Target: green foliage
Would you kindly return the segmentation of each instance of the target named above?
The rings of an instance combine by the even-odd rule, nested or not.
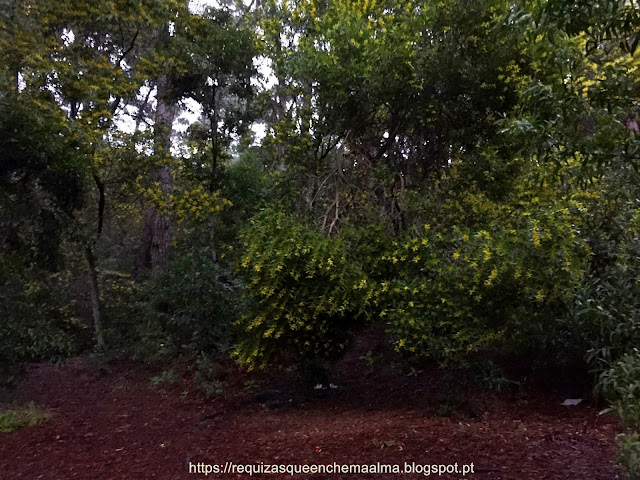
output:
[[[257,380],[253,379],[249,379],[244,382],[244,389],[249,391],[253,390],[259,386],[259,382]]]
[[[38,408],[32,403],[31,403],[25,407],[2,411],[0,411],[0,433],[7,433],[26,426],[33,426],[49,420],[51,418],[51,414]]]
[[[622,433],[616,437],[619,447],[616,456],[617,462],[626,469],[625,476],[626,480],[637,480],[640,476],[640,434],[636,433]]]
[[[84,205],[88,163],[72,131],[66,123],[63,112],[56,106],[36,98],[0,98],[0,190],[0,221],[3,229],[1,251],[20,256],[26,264],[32,263],[54,272],[60,265],[60,245],[72,229],[74,213]]]
[[[351,259],[351,253],[347,245],[339,238],[327,237],[293,217],[274,209],[268,209],[253,218],[250,225],[242,234],[243,253],[237,269],[246,279],[247,293],[253,302],[249,310],[237,323],[244,333],[235,349],[235,356],[241,363],[250,367],[260,366],[281,356],[285,356],[297,362],[331,359],[339,356],[349,344],[351,334],[367,320],[367,307],[373,303],[373,284]]]
[[[640,293],[638,278],[640,271],[639,217],[636,206],[637,180],[631,167],[611,169],[592,189],[592,197],[585,200],[586,212],[581,230],[592,251],[589,268],[584,271],[582,281],[567,304],[564,314],[558,317],[559,333],[554,340],[555,344],[554,350],[566,352],[566,360],[575,364],[586,359],[589,369],[598,374],[609,367],[625,353],[631,353],[640,341],[638,326],[640,321],[638,308]]]
[[[635,352],[623,355],[611,368],[603,372],[599,378],[598,389],[610,403],[610,407],[605,411],[613,412],[622,420],[627,432],[618,435],[619,450],[617,454],[618,462],[626,468],[627,478],[632,480],[640,477],[640,443],[639,439],[640,425],[640,353],[636,350]]]
[[[502,368],[496,363],[490,360],[475,362],[471,367],[471,373],[474,383],[481,387],[496,391],[500,391],[507,386],[517,384],[517,382],[511,381],[506,377]]]
[[[583,32],[590,28],[586,23],[568,35],[563,24],[572,9],[581,12],[575,20],[580,24],[582,13],[587,15],[592,26],[601,21],[605,24],[608,19],[599,17],[595,12],[601,8],[605,10],[625,2],[607,1],[593,7],[589,2],[576,2],[574,6],[561,2],[547,2],[547,10],[524,8],[508,15],[505,20],[511,24],[523,54],[530,59],[531,69],[519,79],[522,85],[518,101],[502,122],[503,143],[513,152],[527,156],[535,155],[537,161],[548,162],[559,168],[564,164],[574,162],[581,166],[574,173],[582,183],[590,182],[601,175],[605,167],[614,164],[618,167],[633,164],[633,152],[637,152],[637,140],[625,127],[626,119],[634,116],[634,106],[631,98],[636,98],[640,87],[638,80],[637,57],[623,54],[618,50],[610,51],[605,44],[612,38],[595,40],[595,47]],[[560,12],[564,20],[560,20],[555,14]]]
[[[7,366],[16,365],[26,361],[42,359],[64,359],[76,350],[75,338],[81,332],[82,328],[75,315],[75,305],[70,295],[69,275],[47,273],[35,268],[29,269],[5,256],[0,256],[0,363]]]
[[[611,402],[611,406],[608,410],[616,413],[622,420],[625,425],[636,430],[640,429],[640,354],[636,351],[631,354],[625,354],[606,371],[601,374],[599,380],[599,389],[607,400]]]
[[[380,355],[378,355],[374,354],[372,350],[368,350],[366,354],[360,356],[359,359],[365,363],[368,367],[372,367],[375,365],[380,363],[382,359]]]
[[[111,344],[131,349],[137,358],[150,360],[183,350],[192,352],[209,351],[224,349],[231,340],[231,326],[242,309],[239,286],[223,268],[206,255],[193,253],[177,259],[166,274],[154,277],[141,284],[129,278],[114,277],[106,282],[105,293],[112,300],[105,305],[105,317]]]
[[[582,0],[569,3],[558,0],[549,0],[545,6],[544,11],[554,23],[571,35],[579,35],[586,34],[588,39],[587,46],[587,51],[591,51],[604,48],[609,49],[620,48],[624,53],[634,54],[640,40],[640,35],[637,28],[640,24],[640,16],[638,12],[638,1],[607,0],[594,3],[587,0]]]
[[[137,281],[130,277],[115,276],[103,278],[101,284],[103,295],[108,301],[104,302],[103,309],[106,342],[112,349],[121,349],[125,351],[137,360],[148,362],[159,360],[174,352],[174,348],[172,340],[168,333],[164,331],[156,313],[151,307],[150,296],[152,289],[151,282]]]
[[[562,330],[567,335],[557,338],[558,342],[565,342],[566,346],[575,348],[586,360],[591,369],[598,372],[606,368],[622,355],[631,351],[640,341],[638,326],[640,321],[637,303],[640,297],[637,282],[637,265],[630,265],[621,258],[619,262],[614,263],[603,276],[589,275],[576,292],[569,303],[566,315],[561,318]]]
[[[82,331],[76,315],[71,288],[73,284],[71,269],[64,255],[70,242],[78,239],[76,216],[85,203],[88,161],[84,151],[67,122],[64,113],[45,93],[17,97],[0,95],[0,342],[0,362],[6,365],[15,365],[26,361],[44,359],[61,359],[76,351],[75,337]]]
[[[173,54],[185,57],[185,70],[173,84],[184,91],[183,95],[197,101],[203,108],[203,115],[200,121],[190,127],[191,154],[187,160],[202,184],[212,191],[221,186],[220,170],[229,154],[229,147],[233,140],[246,133],[254,116],[252,105],[254,90],[251,80],[256,74],[253,59],[256,54],[252,30],[235,21],[229,8],[207,8],[202,16],[187,15],[182,28],[183,34],[173,39]],[[182,52],[189,52],[188,57]]]
[[[151,291],[150,306],[157,314],[163,330],[167,332],[177,346],[185,345],[196,351],[205,351],[221,346],[228,341],[228,328],[237,317],[240,307],[236,287],[226,271],[207,257],[194,254],[182,258],[175,262],[168,273],[154,281]]]
[[[540,350],[546,333],[553,328],[555,315],[576,286],[589,255],[588,245],[580,236],[576,224],[581,203],[575,198],[558,196],[554,187],[540,188],[523,182],[508,202],[494,202],[481,191],[471,188],[456,197],[449,196],[448,189],[452,183],[442,179],[440,190],[443,200],[421,214],[429,223],[416,225],[405,235],[395,240],[383,258],[394,270],[393,276],[381,283],[381,303],[388,306],[382,310],[396,339],[396,347],[412,354],[445,362],[463,360],[475,352],[514,353],[524,348]]]
[[[561,342],[569,342],[577,356],[584,355],[583,345],[569,334],[565,320],[567,302],[582,286],[595,244],[588,233],[595,217],[587,210],[602,198],[602,189],[592,187],[606,168],[617,168],[629,161],[634,139],[621,123],[637,90],[635,63],[604,53],[585,56],[583,38],[569,36],[557,18],[543,17],[543,6],[527,3],[445,1],[437,4],[372,2],[288,3],[266,2],[261,16],[262,40],[266,53],[273,61],[278,83],[272,93],[277,103],[266,147],[285,168],[280,177],[294,185],[283,200],[286,211],[308,212],[322,219],[322,228],[337,235],[331,242],[348,244],[353,269],[360,269],[376,287],[363,312],[388,323],[398,348],[414,356],[447,361],[467,361],[477,354],[508,355],[516,352],[539,356],[551,345],[559,352]],[[285,334],[264,319],[288,314],[293,319],[303,318],[298,329],[309,322],[303,311],[296,315],[293,296],[282,307],[280,293],[289,279],[272,269],[289,270],[291,259],[263,239],[262,246],[246,245],[252,252],[243,268],[255,285],[260,300],[251,318],[241,325],[253,339]],[[370,211],[386,216],[387,226],[379,229]],[[263,356],[256,343],[240,357]],[[280,236],[259,223],[260,235]],[[321,279],[331,291],[332,279]],[[301,32],[300,42],[287,41]]]
[[[195,252],[202,254],[206,252],[219,258],[224,262],[232,263],[236,253],[233,248],[240,230],[245,227],[249,220],[268,197],[271,192],[268,178],[256,149],[250,149],[239,155],[237,159],[219,165],[216,180],[220,185],[220,190],[216,191],[217,199],[215,204],[224,207],[215,212],[202,210],[202,202],[196,196],[191,203],[197,208],[186,208],[183,214],[179,217],[182,221],[175,227],[177,240],[176,249],[178,255],[191,254]],[[180,188],[187,190],[197,188],[203,179],[198,179],[198,168],[190,163],[199,163],[197,159],[184,159],[189,165],[185,166],[189,173],[180,181],[186,185]],[[210,180],[205,176],[205,183]]]
[[[223,195],[232,202],[232,206],[221,213],[217,234],[217,241],[222,244],[233,245],[240,231],[268,198],[269,192],[269,181],[266,174],[257,149],[252,148],[240,154],[238,159],[229,164],[221,173],[221,181],[223,185]]]
[[[326,237],[303,223],[278,211],[268,210],[257,216],[242,237],[244,247],[239,267],[247,279],[248,291],[256,302],[239,323],[242,333],[236,356],[248,366],[260,365],[276,358],[282,352],[292,352],[297,362],[307,358],[327,359],[337,356],[346,344],[334,342],[344,339],[356,324],[341,319],[354,310],[360,318],[381,318],[394,336],[396,348],[415,358],[425,358],[443,362],[466,363],[481,353],[501,357],[526,353],[535,357],[544,353],[560,331],[556,319],[564,314],[567,302],[581,282],[592,251],[581,232],[589,204],[598,194],[569,187],[564,195],[557,194],[563,184],[550,175],[542,184],[537,180],[546,173],[538,168],[519,166],[508,184],[507,194],[498,195],[469,180],[469,172],[455,165],[448,176],[442,176],[427,198],[406,194],[405,215],[417,223],[396,235],[370,217],[360,215],[359,223],[346,222],[337,237]],[[492,158],[485,168],[491,173],[496,160]]]
[[[150,383],[155,386],[166,384],[174,384],[180,382],[180,377],[175,370],[175,369],[172,368],[165,370],[159,375],[155,376],[150,379]]]
[[[621,437],[621,455],[632,475],[638,472],[638,355],[634,349],[640,342],[640,217],[638,213],[640,58],[636,55],[640,37],[638,1],[563,1],[445,0],[437,2],[373,0],[292,1],[264,0],[246,12],[223,5],[195,16],[181,0],[109,0],[102,6],[83,0],[65,2],[17,0],[0,5],[0,362],[4,364],[69,355],[81,333],[71,296],[78,267],[64,262],[64,250],[92,248],[97,260],[104,322],[111,345],[126,347],[146,359],[173,353],[223,351],[232,343],[238,362],[251,368],[281,359],[295,363],[311,385],[326,377],[326,361],[340,357],[357,329],[373,319],[387,324],[396,348],[410,359],[466,365],[483,358],[476,371],[477,382],[498,389],[507,383],[496,362],[517,356],[561,366],[588,365],[630,431]],[[169,222],[173,247],[169,271],[149,278],[128,276],[143,221],[139,212],[151,204]],[[195,99],[203,114],[182,139],[180,159],[168,152],[171,132],[151,128],[152,107],[180,108]],[[234,140],[246,133],[255,113],[254,96],[259,80],[253,60],[259,51],[272,65],[274,85],[258,97],[268,133],[261,147],[248,147],[247,135],[234,158]],[[223,383],[212,360],[204,354],[197,359],[196,383],[208,398],[222,393]],[[114,118],[136,111],[139,132],[123,134]],[[227,271],[221,261],[233,262],[246,283],[246,291]],[[151,380],[154,384],[172,381],[175,373],[169,370]],[[172,179],[149,175],[164,164]],[[361,358],[369,367],[380,360],[370,352]],[[443,413],[460,409],[454,400],[443,404]]]
[[[201,353],[196,360],[196,373],[194,379],[195,386],[199,389],[207,400],[223,394],[224,390],[224,382],[219,378],[217,378],[216,371],[219,366],[210,357],[203,353]]]

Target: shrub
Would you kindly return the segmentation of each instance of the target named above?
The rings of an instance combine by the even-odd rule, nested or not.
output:
[[[240,303],[236,285],[231,279],[228,273],[210,258],[193,253],[177,260],[166,275],[159,278],[151,284],[150,306],[157,315],[163,331],[167,333],[177,347],[185,346],[193,351],[208,351],[220,348],[229,341],[229,330],[240,310]]]
[[[388,320],[398,349],[411,355],[443,362],[463,362],[479,351],[506,356],[517,353],[542,351],[545,339],[554,328],[556,315],[564,308],[564,302],[578,284],[589,255],[589,249],[576,227],[575,202],[570,199],[554,198],[555,192],[541,192],[539,197],[523,191],[508,202],[498,203],[473,188],[456,199],[448,199],[440,211],[433,212],[426,224],[415,226],[405,235],[394,242],[383,258],[393,271],[387,280],[380,283],[381,314]]]
[[[561,330],[564,334],[565,350],[570,350],[585,358],[591,370],[598,373],[609,368],[625,354],[633,354],[636,346],[640,344],[640,215],[635,211],[634,200],[617,212],[601,212],[599,220],[606,216],[607,229],[589,229],[594,252],[589,270],[585,271],[583,281],[569,302],[566,315],[560,318]]]
[[[640,478],[640,442],[639,438],[640,426],[640,352],[636,351],[632,354],[625,354],[609,369],[603,372],[599,377],[598,388],[603,395],[610,403],[610,407],[606,410],[614,413],[619,416],[626,428],[626,432],[619,434],[617,438],[620,447],[617,456],[619,463],[627,469],[627,478],[632,479]]]
[[[50,359],[59,360],[70,356],[75,350],[74,337],[81,327],[75,315],[74,304],[69,295],[69,280],[68,275],[44,272],[35,268],[27,269],[11,264],[8,257],[0,258],[0,364],[6,367],[27,361],[41,359]]]
[[[215,362],[202,351],[196,360],[196,373],[194,378],[194,382],[197,389],[201,391],[201,392],[207,400],[220,395],[224,392],[224,383],[222,380],[220,373],[220,365]]]
[[[231,328],[242,308],[240,287],[225,269],[204,254],[192,253],[177,259],[167,273],[151,279],[144,284],[137,284],[131,279],[116,279],[106,285],[106,295],[112,294],[112,301],[105,309],[111,339],[133,350],[134,356],[146,360],[152,360],[169,353],[186,350],[192,353],[225,349],[232,339]]]
[[[247,293],[252,302],[250,310],[238,320],[241,336],[234,353],[239,362],[249,367],[261,366],[283,355],[297,363],[320,362],[339,357],[349,345],[351,334],[367,320],[367,308],[373,304],[374,286],[352,258],[352,252],[340,238],[326,236],[292,216],[272,208],[256,216],[242,235],[243,252],[237,268],[246,279]]]

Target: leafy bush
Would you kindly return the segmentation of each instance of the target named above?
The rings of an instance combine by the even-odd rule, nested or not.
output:
[[[394,242],[383,258],[394,273],[387,280],[380,283],[380,304],[385,306],[381,313],[388,321],[398,349],[414,356],[430,358],[442,362],[463,362],[476,352],[510,355],[517,353],[542,351],[545,340],[554,329],[556,316],[564,307],[564,302],[578,284],[589,255],[589,249],[576,226],[579,203],[571,198],[558,198],[554,188],[516,191],[513,197],[504,202],[493,201],[481,191],[472,188],[455,199],[444,192],[442,206],[426,215],[427,223],[415,226],[405,235]]]
[[[609,368],[625,354],[632,354],[640,341],[640,214],[636,208],[636,194],[632,191],[625,192],[623,188],[607,186],[605,194],[591,207],[585,228],[593,252],[589,269],[585,271],[583,281],[570,300],[565,315],[560,318],[562,336],[558,338],[565,350],[576,352],[572,355],[585,357],[591,370],[598,373]],[[609,183],[616,181],[615,176]]]
[[[632,428],[640,429],[640,352],[637,351],[633,354],[625,354],[609,369],[603,372],[599,378],[599,389],[607,400],[611,402],[609,410],[615,412],[622,420],[624,424]]]
[[[625,354],[609,369],[603,372],[599,378],[598,388],[610,403],[610,407],[606,411],[614,412],[622,421],[627,431],[618,435],[617,439],[620,447],[617,456],[619,463],[627,469],[627,478],[632,479],[640,478],[640,442],[639,438],[640,426],[640,352],[636,351],[632,354]]]
[[[617,438],[619,449],[616,455],[617,462],[627,469],[626,478],[629,480],[637,480],[640,476],[640,434],[636,433],[623,433],[618,435]]]
[[[268,178],[264,172],[264,166],[255,151],[250,149],[240,155],[238,159],[221,172],[222,194],[232,202],[232,206],[222,211],[219,215],[219,220],[216,224],[216,241],[221,245],[234,243],[239,232],[247,223],[250,218],[255,214],[258,207],[268,195]]]
[[[150,305],[158,317],[162,328],[178,347],[186,346],[193,351],[207,351],[221,347],[229,341],[229,329],[236,318],[240,309],[240,303],[236,285],[231,279],[228,273],[210,258],[193,254],[177,260],[172,266],[169,272],[155,281],[151,287]]]
[[[502,368],[497,364],[490,360],[482,362],[482,361],[474,363],[471,367],[471,377],[475,384],[483,388],[486,388],[491,390],[500,391],[504,388],[511,385],[516,385],[519,383],[511,380],[506,377]]]
[[[537,172],[520,171],[521,179],[506,198],[496,200],[472,183],[461,195],[459,171],[454,165],[450,176],[443,176],[426,200],[407,196],[405,216],[417,222],[394,236],[375,218],[366,218],[367,224],[354,226],[346,222],[337,237],[326,237],[302,221],[271,208],[256,217],[242,236],[244,250],[238,269],[247,277],[247,291],[255,302],[250,312],[239,321],[244,333],[235,355],[248,366],[263,364],[286,352],[299,362],[305,359],[326,360],[338,356],[346,347],[349,334],[366,319],[376,317],[387,323],[397,349],[412,357],[464,364],[479,353],[505,357],[526,352],[534,356],[543,353],[558,331],[556,319],[564,314],[567,302],[581,282],[591,251],[581,232],[585,192],[570,188],[565,195],[558,195],[559,184],[550,177],[540,184]]]
[[[69,294],[69,280],[68,275],[43,272],[35,268],[25,269],[12,263],[6,258],[0,258],[0,364],[5,366],[16,365],[26,361],[41,359],[61,359],[70,356],[75,350],[74,336],[80,331],[81,327],[75,316],[74,304]]]
[[[134,359],[149,362],[160,359],[174,351],[172,340],[169,334],[162,328],[159,317],[152,307],[150,300],[152,292],[152,281],[140,282],[130,277],[103,277],[102,288],[102,294],[107,301],[103,302],[103,307],[106,343],[111,349],[122,349],[131,355]]]
[[[340,356],[349,344],[352,332],[367,320],[367,307],[373,305],[374,287],[372,283],[352,259],[352,252],[340,238],[328,237],[293,217],[275,209],[268,209],[255,217],[242,235],[243,253],[237,268],[246,279],[247,294],[253,302],[248,312],[240,318],[238,324],[242,333],[234,353],[240,363],[250,367],[260,366],[283,355],[297,363],[318,362]]]
[[[584,225],[585,235],[593,253],[580,286],[568,301],[565,313],[558,318],[559,327],[554,350],[567,352],[565,358],[576,363],[581,360],[593,373],[598,374],[596,388],[610,403],[608,410],[622,418],[627,431],[618,436],[619,449],[617,459],[627,470],[629,478],[640,478],[640,442],[637,437],[640,426],[640,357],[636,348],[640,342],[640,214],[637,209],[637,184],[626,181],[635,175],[628,165],[609,169],[594,188],[594,195],[589,203]]]
[[[132,349],[135,356],[141,359],[150,360],[169,353],[184,350],[192,352],[209,351],[223,349],[232,341],[231,328],[242,307],[240,287],[224,269],[207,256],[193,253],[176,260],[167,273],[149,280],[144,285],[138,285],[131,279],[118,278],[106,284],[106,293],[113,301],[105,306],[107,325],[111,330],[110,339]]]
[[[609,368],[615,360],[632,351],[634,347],[640,343],[640,311],[637,306],[640,296],[637,273],[637,269],[630,269],[623,263],[616,263],[605,275],[597,276],[592,273],[586,273],[584,282],[570,300],[566,313],[560,320],[562,335],[555,340],[562,343],[565,349],[575,359],[582,357],[591,370],[597,373]]]
[[[207,400],[220,395],[224,392],[224,383],[219,372],[220,366],[217,364],[208,356],[202,352],[201,353],[196,360],[196,372],[194,380],[195,385],[202,393]]]

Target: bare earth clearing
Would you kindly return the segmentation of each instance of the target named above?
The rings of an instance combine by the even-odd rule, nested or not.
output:
[[[223,395],[207,402],[194,388],[190,372],[186,372],[181,383],[160,387],[149,384],[150,377],[159,372],[124,361],[112,363],[109,374],[102,375],[90,359],[76,358],[60,368],[47,363],[30,366],[28,377],[13,394],[20,401],[33,401],[54,414],[48,423],[0,435],[0,480],[86,480],[153,479],[172,480],[206,478],[204,474],[188,473],[188,463],[226,463],[330,464],[415,463],[427,464],[474,463],[475,475],[444,475],[436,478],[515,480],[612,480],[621,476],[613,461],[617,423],[611,416],[598,416],[599,407],[584,403],[574,407],[562,407],[562,397],[514,387],[498,393],[469,389],[461,396],[449,398],[434,372],[410,377],[391,373],[390,367],[365,364],[360,347],[347,356],[335,369],[333,380],[338,386],[312,398],[302,398],[286,390],[285,382],[274,374],[254,385],[247,374],[234,372],[227,381]],[[334,475],[301,475],[294,478],[336,479],[433,478],[420,475]],[[211,475],[207,478],[249,478],[248,475]],[[252,478],[292,478],[287,475],[259,475]]]

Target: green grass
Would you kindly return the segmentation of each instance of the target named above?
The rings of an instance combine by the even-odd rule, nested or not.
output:
[[[38,408],[32,403],[24,407],[12,409],[10,410],[0,411],[0,432],[4,433],[11,432],[25,426],[32,426],[46,421],[51,418],[51,414]]]
[[[180,382],[180,377],[173,368],[171,368],[162,372],[160,375],[152,377],[150,380],[150,383],[155,386],[158,386],[164,384],[174,384]]]

